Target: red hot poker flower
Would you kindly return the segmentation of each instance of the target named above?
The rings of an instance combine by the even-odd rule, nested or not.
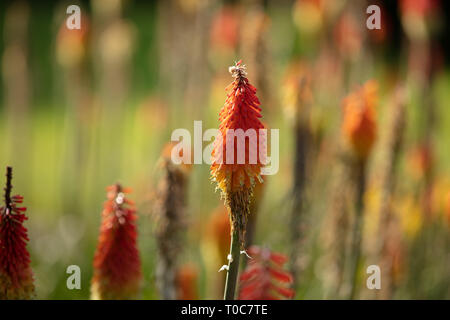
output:
[[[27,218],[25,214],[26,208],[16,206],[23,202],[23,197],[19,195],[11,196],[12,184],[11,186],[12,174],[12,168],[7,166],[7,180],[4,197],[5,206],[0,208],[0,299],[31,299],[34,295],[34,289],[33,276],[30,264],[30,256],[27,250],[26,245],[29,240],[26,228],[22,225]]]
[[[295,292],[288,287],[292,283],[293,279],[290,273],[281,269],[288,259],[283,255],[269,251],[269,249],[252,246],[248,251],[249,255],[253,258],[249,260],[248,266],[240,278],[240,291],[239,300],[274,300],[289,299],[293,297]]]
[[[139,291],[141,279],[141,263],[137,246],[137,232],[135,222],[137,218],[134,207],[134,203],[125,196],[131,190],[121,187],[118,183],[107,188],[108,193],[102,214],[102,220],[96,253],[94,259],[94,274],[91,287],[92,299],[132,299],[137,297]]]
[[[251,85],[246,76],[246,67],[240,61],[228,69],[235,79],[227,88],[227,99],[219,115],[220,124],[219,128],[220,134],[216,137],[212,154],[211,174],[214,181],[216,181],[227,206],[231,212],[232,226],[239,231],[239,239],[242,245],[243,242],[249,208],[254,186],[257,181],[263,182],[260,175],[265,160],[266,142],[266,136],[258,131],[265,128],[260,120],[261,116],[260,103],[256,95],[256,88]]]

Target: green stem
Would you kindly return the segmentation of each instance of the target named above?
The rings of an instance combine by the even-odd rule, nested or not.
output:
[[[231,240],[230,251],[231,259],[228,264],[228,269],[226,278],[224,296],[224,300],[235,300],[235,291],[237,282],[238,270],[239,272],[240,251],[239,234],[237,228],[233,228],[233,231],[231,236]]]
[[[357,290],[358,268],[360,260],[361,252],[362,235],[363,221],[363,213],[364,209],[363,200],[365,189],[365,161],[359,161],[357,165],[357,196],[355,210],[355,220],[353,225],[352,240],[352,247],[350,265],[350,279],[351,287],[349,299],[355,299]]]

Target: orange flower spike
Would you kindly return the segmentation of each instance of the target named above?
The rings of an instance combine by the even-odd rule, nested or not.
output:
[[[253,195],[253,189],[257,181],[263,182],[260,175],[265,160],[260,154],[265,155],[266,142],[264,134],[260,136],[259,129],[265,128],[260,120],[261,116],[260,103],[256,95],[256,88],[249,83],[245,65],[240,61],[228,69],[235,79],[227,88],[227,97],[224,105],[220,112],[219,117],[220,124],[219,128],[220,134],[216,137],[212,154],[211,174],[214,181],[216,181],[227,206],[231,212],[232,228],[238,228],[241,245],[243,242],[250,202]],[[239,150],[239,128],[246,134],[255,134],[252,139],[245,138],[245,150]],[[244,161],[238,156],[244,154]]]
[[[92,299],[132,299],[137,297],[140,288],[141,276],[141,263],[137,246],[137,233],[135,221],[137,219],[133,202],[125,197],[131,190],[127,188],[123,188],[118,184],[107,187],[107,200],[104,205],[104,209],[102,213],[102,221],[97,249],[94,258],[94,274],[91,286]]]
[[[356,155],[362,160],[366,160],[372,149],[376,139],[376,116],[375,107],[377,103],[377,83],[373,80],[367,82],[360,88],[354,92],[349,94],[343,101],[344,117],[342,128],[344,135],[347,139]]]
[[[11,196],[12,187],[11,183],[12,177],[12,168],[7,166],[7,180],[4,197],[5,206],[0,208],[0,300],[7,299],[30,299],[34,297],[34,289],[33,276],[30,264],[30,255],[26,247],[26,245],[29,240],[27,233],[27,229],[23,226],[24,221],[28,219],[25,214],[26,207],[17,207],[17,204],[23,203],[23,197],[19,195]]]

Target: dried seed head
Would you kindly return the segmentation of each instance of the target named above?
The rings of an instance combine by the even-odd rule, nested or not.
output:
[[[184,244],[183,238],[185,234],[186,226],[186,202],[189,173],[191,168],[190,164],[174,164],[171,159],[172,151],[177,150],[174,143],[169,143],[164,147],[161,158],[163,176],[158,187],[156,212],[157,224],[156,234],[158,250],[158,261],[156,273],[157,285],[162,299],[176,299],[176,275],[178,266],[179,258],[183,250]]]

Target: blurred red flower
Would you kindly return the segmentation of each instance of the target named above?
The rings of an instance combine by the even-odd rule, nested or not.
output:
[[[283,265],[287,262],[287,258],[281,254],[273,252],[266,248],[262,248],[255,246],[251,246],[247,253],[252,257],[249,261],[249,265],[240,277],[240,291],[239,300],[274,300],[289,299],[293,297],[295,292],[288,287],[293,281],[292,275],[288,272],[282,269]]]
[[[91,291],[93,299],[129,299],[136,298],[139,291],[141,276],[141,263],[137,246],[137,232],[135,222],[137,218],[134,207],[134,203],[124,196],[131,191],[122,187],[118,184],[107,187],[107,200],[104,205],[104,209],[102,213],[102,221],[97,249],[94,258],[94,275],[92,281]]]

